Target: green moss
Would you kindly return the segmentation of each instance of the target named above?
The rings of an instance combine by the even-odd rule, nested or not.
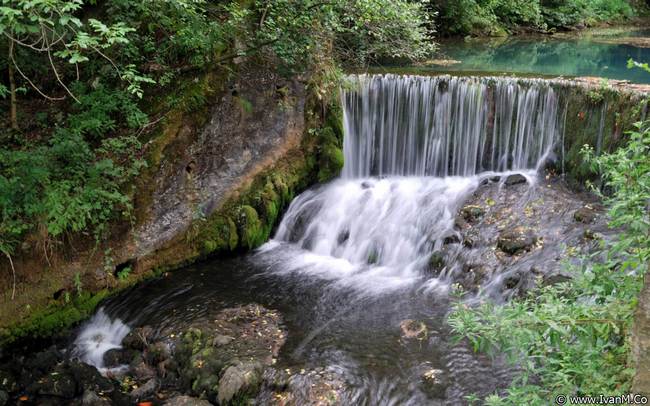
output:
[[[344,157],[341,148],[331,144],[327,144],[322,147],[319,159],[319,163],[318,182],[324,182],[328,181],[339,175],[344,163]]]
[[[59,336],[65,333],[70,327],[87,318],[92,314],[98,304],[110,294],[107,290],[103,290],[96,293],[84,292],[76,296],[69,302],[64,304],[56,303],[34,313],[26,320],[13,326],[0,330],[0,346],[4,346],[16,341],[27,337],[34,338],[40,338],[54,336]]]
[[[239,242],[239,237],[236,224],[230,217],[219,215],[214,216],[205,224],[201,224],[201,233],[198,238],[203,242],[202,250],[202,254],[206,255],[216,251],[230,251],[235,250]]]
[[[252,207],[248,205],[239,206],[237,221],[238,230],[241,236],[243,247],[249,249],[255,248],[264,242],[263,226],[256,210]]]

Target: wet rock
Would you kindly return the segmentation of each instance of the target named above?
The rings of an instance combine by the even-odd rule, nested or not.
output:
[[[504,252],[510,255],[514,255],[521,252],[530,250],[537,241],[537,237],[533,235],[531,230],[527,229],[517,228],[502,231],[497,240],[497,247]]]
[[[519,287],[522,283],[522,277],[519,273],[515,273],[513,274],[508,276],[504,278],[503,283],[503,287],[508,290],[513,290]]]
[[[461,209],[460,213],[464,220],[470,223],[474,223],[478,221],[485,213],[485,209],[483,207],[476,205],[468,205]]]
[[[158,342],[148,346],[144,354],[145,361],[150,365],[157,365],[167,359],[171,356],[171,352],[168,345],[162,342]]]
[[[155,379],[151,379],[143,385],[133,390],[130,394],[131,398],[135,400],[142,400],[152,396],[156,391],[158,387],[158,381]]]
[[[76,396],[77,389],[77,385],[73,376],[65,372],[54,371],[42,378],[36,385],[36,394],[43,396],[52,396],[65,399],[70,399]]]
[[[422,375],[422,382],[425,390],[431,397],[438,398],[444,398],[446,386],[446,381],[444,375],[444,371],[439,369],[431,368],[425,371]]]
[[[82,399],[82,403],[81,401],[82,406],[110,406],[113,404],[110,399],[105,398],[100,396],[95,392],[90,390],[86,390],[83,394]]]
[[[453,234],[444,238],[443,243],[444,244],[446,245],[451,244],[456,244],[460,243],[460,239],[457,234]]]
[[[337,240],[338,245],[342,245],[343,244],[349,239],[350,235],[350,234],[349,230],[344,230],[338,235]]]
[[[135,350],[126,348],[110,349],[105,353],[103,357],[104,365],[109,368],[113,368],[122,365],[128,365],[139,353]]]
[[[141,382],[146,381],[156,376],[156,371],[150,366],[141,358],[139,358],[131,365],[130,370],[132,374],[135,379]]]
[[[402,338],[409,339],[416,339],[420,340],[426,338],[428,334],[428,331],[426,326],[423,322],[410,319],[405,319],[400,324],[401,334]]]
[[[278,406],[298,405],[303,406],[318,406],[348,404],[342,402],[344,392],[346,387],[343,379],[336,371],[317,368],[308,371],[302,370],[292,376],[288,370],[278,370],[268,367],[263,376],[263,387],[259,395],[255,400],[255,404]]]
[[[78,362],[74,362],[69,365],[69,370],[79,387],[79,392],[90,390],[99,393],[107,393],[116,391],[112,381],[101,375],[97,369],[87,364]]]
[[[564,274],[554,273],[556,274],[547,275],[543,277],[543,281],[542,282],[543,286],[549,286],[561,283],[568,282],[572,280],[571,276]]]
[[[212,345],[216,347],[227,345],[233,341],[234,339],[235,341],[234,337],[227,336],[223,335],[219,335],[215,336],[212,342]]]
[[[212,405],[209,401],[188,396],[184,395],[180,395],[172,398],[166,401],[162,406],[210,406]]]
[[[221,310],[208,321],[192,326],[176,340],[173,358],[177,364],[180,375],[180,384],[190,395],[203,397],[215,403],[219,397],[225,399],[243,392],[252,395],[253,390],[260,386],[262,367],[271,365],[286,337],[286,333],[281,327],[279,314],[256,304]]]
[[[0,406],[4,406],[8,404],[9,399],[9,395],[6,391],[2,390],[0,390]]]
[[[440,272],[445,266],[445,257],[443,253],[439,251],[434,251],[430,256],[428,264],[429,264],[429,269],[432,271],[436,274]]]
[[[151,327],[145,326],[143,327],[139,327],[134,329],[126,335],[122,342],[122,347],[142,351],[144,351],[149,344],[152,340],[154,335],[153,329]]]
[[[219,404],[225,404],[234,398],[246,395],[251,395],[255,394],[260,386],[261,382],[262,365],[257,362],[243,362],[226,368],[222,376],[219,381],[218,388],[218,398]]]
[[[54,348],[49,349],[38,353],[35,356],[27,360],[25,364],[26,369],[33,373],[39,373],[43,374],[49,371],[55,367],[63,358],[60,352]]]
[[[10,393],[18,391],[18,386],[17,381],[14,375],[8,371],[0,369],[0,389]]]
[[[592,223],[597,217],[597,212],[593,208],[589,206],[585,206],[575,211],[573,217],[575,221],[586,224]]]
[[[513,174],[508,176],[504,182],[506,186],[511,186],[513,185],[526,183],[527,181],[526,177],[520,174]]]

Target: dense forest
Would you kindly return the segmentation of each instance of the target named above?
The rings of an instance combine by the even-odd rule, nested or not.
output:
[[[583,28],[604,22],[621,22],[643,13],[646,6],[643,2],[631,2],[624,0],[541,0],[529,1],[507,0],[449,0],[445,1],[435,1],[434,9],[439,13],[437,20],[440,33],[444,35],[506,35],[513,32],[538,31],[544,32]]]

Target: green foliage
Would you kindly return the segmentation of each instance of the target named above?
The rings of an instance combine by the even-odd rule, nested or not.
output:
[[[526,298],[514,300],[501,307],[488,302],[471,309],[458,300],[449,319],[450,324],[459,337],[466,337],[476,351],[504,352],[523,365],[524,373],[507,392],[496,404],[548,404],[555,394],[623,394],[629,391],[633,372],[628,366],[630,349],[628,336],[638,295],[650,256],[650,217],[648,211],[650,196],[650,131],[647,124],[639,125],[638,131],[631,132],[628,145],[610,154],[595,156],[592,148],[586,147],[584,151],[585,159],[602,174],[603,186],[612,193],[602,197],[609,210],[610,226],[624,229],[614,241],[603,241],[600,249],[593,253],[582,254],[580,265],[567,265],[575,276],[571,281],[551,286],[543,286],[531,291]],[[534,375],[539,381],[530,380]]]
[[[536,0],[532,1],[514,0],[470,0],[450,1],[438,0],[436,2],[440,10],[440,20],[441,30],[446,33],[457,34],[498,34],[506,30],[512,30],[521,27],[528,27],[542,30],[568,27],[578,25],[590,25],[599,21],[614,21],[634,16],[635,12],[627,0]]]
[[[143,123],[146,117],[124,92],[102,89],[80,94],[79,101],[60,128],[55,129],[51,139],[36,145],[26,143],[12,148],[3,146],[0,150],[0,245],[10,252],[27,231],[43,229],[48,237],[58,238],[69,232],[93,231],[98,239],[106,229],[108,221],[115,217],[115,210],[119,208],[127,216],[131,208],[130,198],[123,189],[139,172],[145,163],[136,155],[141,145],[135,136],[128,134],[108,137],[109,133],[118,129],[118,122],[135,128]]]

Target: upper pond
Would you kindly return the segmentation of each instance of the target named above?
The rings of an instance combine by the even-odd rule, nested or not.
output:
[[[650,83],[650,74],[640,69],[627,69],[627,62],[630,58],[640,62],[650,62],[650,29],[608,29],[581,35],[525,36],[506,38],[441,40],[438,59],[454,60],[460,62],[447,65],[432,65],[414,68],[419,71],[448,72],[459,73],[463,72],[494,74],[542,75],[571,77],[576,76],[596,76],[611,79],[628,80],[634,83]]]

